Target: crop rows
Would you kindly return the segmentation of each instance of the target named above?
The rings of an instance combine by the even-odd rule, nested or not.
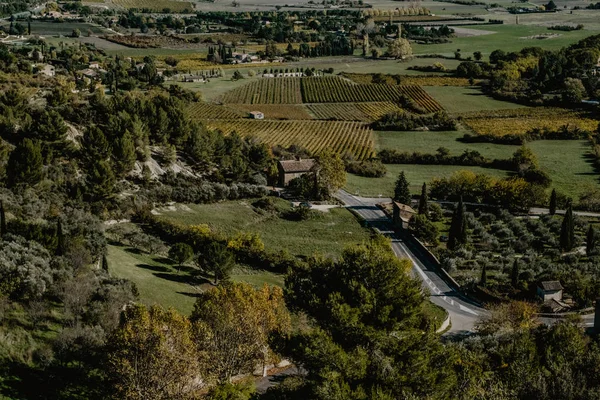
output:
[[[356,84],[338,77],[317,77],[313,78],[302,78],[302,95],[304,103],[329,103],[352,102],[374,102],[387,101],[398,102],[401,98],[401,93],[398,87],[389,85],[377,84]]]
[[[341,153],[349,153],[359,160],[371,157],[373,153],[373,141],[372,130],[365,123],[345,121],[258,121],[241,119],[242,120],[212,120],[205,122],[210,129],[217,129],[226,134],[233,132],[261,138],[266,144],[288,146],[294,144],[299,144],[316,153],[325,149],[329,149]]]
[[[314,104],[307,105],[308,110],[314,115],[315,119],[326,120],[355,121],[360,121],[369,122],[378,119],[382,116],[389,113],[403,110],[392,102],[371,102],[369,103],[336,103]]]
[[[302,103],[300,87],[300,78],[259,78],[250,83],[228,92],[224,94],[222,101],[225,103],[266,104],[298,104]]]
[[[243,115],[237,112],[226,107],[213,104],[205,103],[197,102],[199,103],[192,103],[188,109],[188,113],[191,118],[199,120],[214,119],[233,119],[242,118]]]
[[[461,118],[464,124],[478,134],[485,135],[493,135],[502,136],[508,134],[524,134],[534,129],[547,129],[555,131],[566,125],[575,126],[581,129],[589,131],[594,131],[598,125],[598,121],[585,114],[558,108],[523,108],[521,109],[486,111],[458,114]]]
[[[398,87],[401,93],[412,100],[418,105],[426,111],[430,113],[442,110],[444,108],[424,90],[420,86],[404,85]]]
[[[173,12],[182,12],[186,11],[190,12],[194,10],[192,3],[186,1],[164,0],[113,0],[112,3],[116,5],[129,9],[136,9],[140,10],[144,9],[153,10],[157,12],[161,12],[165,9],[169,9]]]
[[[265,113],[265,119],[296,120],[308,120],[313,118],[311,116],[307,111],[304,105],[284,104],[259,104],[255,105],[245,104],[228,104],[227,107],[240,112],[246,115],[252,111],[259,111]]]

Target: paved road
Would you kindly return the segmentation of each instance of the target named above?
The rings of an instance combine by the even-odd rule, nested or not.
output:
[[[472,332],[476,321],[488,312],[462,296],[443,279],[438,272],[435,265],[426,261],[428,259],[419,253],[419,249],[406,240],[399,234],[395,232],[390,220],[376,205],[382,199],[371,199],[356,197],[344,191],[340,191],[337,196],[348,208],[354,211],[366,220],[368,224],[387,236],[392,240],[392,249],[398,257],[407,258],[413,263],[413,273],[423,281],[423,285],[430,293],[431,301],[447,310],[450,316],[452,325],[449,334],[464,334]]]

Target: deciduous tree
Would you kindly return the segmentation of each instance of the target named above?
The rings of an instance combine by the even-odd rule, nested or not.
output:
[[[193,340],[190,320],[173,310],[165,310],[157,306],[149,309],[142,305],[133,305],[126,308],[122,315],[120,325],[108,341],[108,360],[115,397],[122,399],[140,400],[177,399],[189,399],[196,398],[198,389],[202,386],[202,370]]]
[[[238,283],[224,285],[202,293],[196,302],[191,317],[194,324],[194,337],[201,359],[206,361],[209,366],[209,374],[220,381],[226,381],[234,375],[242,373],[251,373],[262,361],[263,364],[270,360],[271,354],[268,344],[268,337],[275,332],[287,332],[290,326],[290,318],[283,300],[283,294],[280,288],[264,286],[259,291],[246,284]]]

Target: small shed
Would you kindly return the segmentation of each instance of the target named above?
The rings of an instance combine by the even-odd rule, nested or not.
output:
[[[252,119],[261,120],[265,119],[264,118],[264,113],[259,111],[251,111],[249,114]]]
[[[544,302],[554,300],[558,302],[562,302],[563,292],[563,287],[559,281],[543,281],[538,284],[537,289],[537,296]]]
[[[283,187],[288,185],[290,181],[303,175],[311,170],[315,164],[315,159],[299,159],[297,160],[283,160],[278,162],[278,169],[279,175],[278,184]]]
[[[411,206],[394,201],[392,202],[393,208],[393,214],[392,219],[395,226],[401,229],[408,229],[408,224],[413,215],[418,214]]]

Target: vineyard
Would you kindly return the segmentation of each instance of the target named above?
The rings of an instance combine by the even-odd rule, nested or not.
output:
[[[264,113],[266,119],[291,120],[309,120],[313,118],[311,116],[307,111],[304,105],[273,104],[259,104],[255,105],[245,104],[228,104],[227,107],[236,111],[238,111],[246,115],[252,111],[259,111]],[[228,118],[219,118],[223,120]]]
[[[173,12],[193,12],[194,8],[193,4],[186,1],[164,0],[113,0],[112,3],[119,6],[129,9],[136,9],[140,10],[144,9],[151,10],[158,12],[163,12],[163,10],[168,9]]]
[[[222,98],[223,103],[266,104],[298,104],[302,103],[302,99],[300,85],[300,78],[261,78],[228,92]]]
[[[358,122],[326,121],[259,121],[240,119],[242,120],[212,120],[205,122],[209,128],[221,130],[224,134],[229,134],[234,131],[244,135],[258,137],[268,144],[287,146],[294,144],[300,144],[312,152],[316,153],[326,148],[341,153],[348,152],[358,159],[364,159],[372,156],[374,147],[372,130],[366,124]]]
[[[222,106],[206,103],[197,102],[199,103],[193,103],[188,109],[188,113],[190,117],[197,120],[220,119],[236,119],[244,117],[246,114],[238,112]]]
[[[307,105],[308,110],[316,119],[325,120],[337,120],[370,122],[377,119],[386,114],[394,112],[398,112],[403,110],[392,102],[374,102],[372,103],[339,103],[313,104]]]
[[[508,134],[524,134],[536,128],[555,131],[566,125],[574,126],[587,131],[593,131],[597,129],[598,125],[598,121],[585,114],[558,108],[522,108],[518,109],[474,112],[458,114],[461,118],[464,124],[478,134],[485,135],[493,135],[502,136]]]
[[[225,103],[268,104],[334,103],[400,102],[404,96],[408,97],[427,112],[436,112],[443,108],[419,86],[400,86],[381,84],[356,84],[346,79],[335,76],[327,77],[285,78],[261,78],[226,93],[221,100]]]

